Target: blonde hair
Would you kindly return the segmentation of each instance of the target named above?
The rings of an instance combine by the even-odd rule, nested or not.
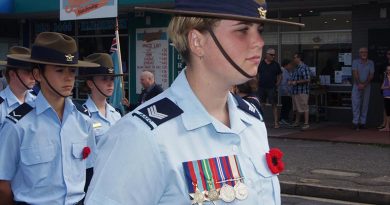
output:
[[[168,34],[172,42],[184,61],[184,62],[189,63],[190,59],[189,60],[190,55],[188,39],[188,34],[191,29],[195,29],[202,33],[207,32],[207,30],[212,29],[220,19],[205,18],[195,17],[183,17],[179,16],[177,17],[173,17],[168,27]]]

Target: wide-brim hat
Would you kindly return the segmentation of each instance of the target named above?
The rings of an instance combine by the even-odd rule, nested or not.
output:
[[[148,7],[133,7],[137,11],[147,11],[161,13],[172,14],[182,16],[200,17],[215,18],[235,20],[258,23],[273,24],[280,24],[298,26],[304,27],[304,24],[294,22],[286,21],[275,19],[269,19],[266,17],[267,11],[267,5],[265,0],[175,0],[175,9],[168,9]]]
[[[51,32],[41,32],[36,38],[32,47],[31,51],[31,55],[13,54],[7,55],[7,58],[10,59],[33,63],[63,66],[74,67],[99,67],[99,65],[94,63],[86,62],[79,60],[79,55],[77,45],[75,40],[71,37],[67,35],[61,33]]]
[[[100,67],[93,69],[84,68],[80,68],[79,71],[78,78],[87,78],[95,76],[112,76],[116,77],[117,76],[122,76],[126,74],[115,73],[115,71],[112,59],[110,55],[106,53],[94,53],[84,58],[85,61],[98,64],[100,65]]]
[[[6,61],[0,61],[0,70],[4,69],[4,68],[23,69],[31,69],[31,63],[26,62],[8,58],[7,59]],[[8,54],[24,54],[29,55],[31,54],[31,50],[28,48],[20,46],[13,46],[9,49]]]

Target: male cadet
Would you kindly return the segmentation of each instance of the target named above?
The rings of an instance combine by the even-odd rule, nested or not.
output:
[[[0,68],[6,68],[5,72],[5,76],[7,80],[8,84],[6,88],[0,92],[0,130],[7,114],[14,109],[25,102],[31,102],[35,99],[34,95],[30,93],[30,89],[35,85],[35,79],[33,78],[31,65],[32,64],[8,58],[7,57],[7,61],[0,61]],[[14,46],[9,49],[9,54],[30,54],[30,49],[24,47],[18,46]]]
[[[94,142],[92,123],[85,118],[72,102],[70,98],[74,85],[77,67],[98,67],[99,65],[78,60],[78,50],[75,40],[71,37],[64,34],[52,32],[43,32],[37,36],[31,50],[31,55],[20,55],[16,54],[8,55],[8,59],[16,60],[33,63],[33,76],[39,82],[41,89],[33,103],[24,103],[11,112],[7,117],[0,132],[0,205],[18,204],[51,205],[71,205],[78,204],[85,196],[84,190],[87,160],[92,160],[93,154],[96,148]]]

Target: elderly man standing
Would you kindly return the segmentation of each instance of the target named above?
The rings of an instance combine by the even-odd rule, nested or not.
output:
[[[138,105],[139,105],[152,98],[163,92],[163,88],[155,83],[155,78],[153,73],[149,71],[143,71],[141,74],[140,78],[141,84],[143,88],[141,93],[138,99]]]
[[[373,78],[374,74],[374,62],[368,59],[368,50],[365,46],[359,49],[359,59],[353,60],[352,67],[352,72],[354,81],[352,91],[352,102],[353,120],[352,122],[355,130],[366,129],[366,120],[369,102],[370,93],[371,87],[371,82]]]
[[[277,89],[281,81],[282,75],[282,71],[280,65],[274,60],[276,52],[274,48],[267,49],[265,58],[261,62],[259,66],[258,73],[259,85],[258,89],[259,97],[261,102],[262,108],[264,111],[264,106],[268,99],[268,104],[272,104],[274,120],[274,128],[279,128],[280,126],[278,122],[277,97]]]

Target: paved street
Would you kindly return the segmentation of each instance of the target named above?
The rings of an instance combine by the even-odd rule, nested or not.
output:
[[[367,204],[348,202],[335,200],[325,199],[311,197],[307,197],[288,195],[282,195],[282,205],[365,205]]]
[[[369,145],[315,141],[275,138],[270,138],[270,147],[278,147],[284,151],[284,160],[286,168],[279,178],[282,184],[282,192],[297,195],[315,196],[322,198],[331,198],[345,201],[381,204],[390,204],[390,146],[376,145]]]

